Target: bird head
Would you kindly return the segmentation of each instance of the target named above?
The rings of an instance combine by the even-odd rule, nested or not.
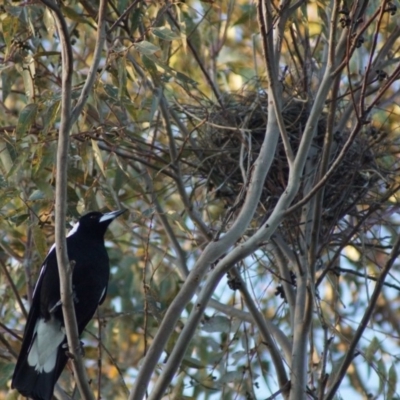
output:
[[[127,210],[118,210],[112,212],[106,213],[102,213],[97,211],[93,211],[86,214],[81,217],[78,222],[73,228],[68,235],[69,236],[76,232],[82,233],[86,233],[94,237],[99,237],[103,238],[106,231],[111,222],[120,215]]]

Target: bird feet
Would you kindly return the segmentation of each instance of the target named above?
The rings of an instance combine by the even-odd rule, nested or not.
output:
[[[74,354],[69,351],[68,348],[68,343],[64,343],[62,346],[63,349],[65,349],[65,355],[69,358],[73,360],[75,358]],[[80,340],[79,344],[76,349],[76,353],[78,353],[83,357],[85,356],[84,345],[85,344],[81,341]]]

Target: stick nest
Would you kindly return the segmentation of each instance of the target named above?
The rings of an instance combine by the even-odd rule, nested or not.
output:
[[[196,151],[196,166],[192,166],[188,172],[192,175],[206,179],[209,188],[230,207],[238,205],[238,195],[241,200],[246,189],[244,181],[250,176],[251,167],[258,155],[265,136],[268,117],[267,110],[268,100],[266,94],[251,92],[244,94],[227,95],[222,101],[223,106],[212,104],[201,107],[188,106],[184,108],[188,117],[197,128],[197,144],[200,151]],[[373,135],[363,134],[357,136],[338,167],[325,185],[322,202],[323,213],[321,234],[331,231],[341,218],[355,211],[356,206],[365,203],[368,199],[372,188],[377,186],[378,177],[381,176],[376,161]],[[288,181],[289,168],[283,144],[280,137],[276,152],[270,154],[274,159],[263,188],[258,214],[260,219],[266,218],[270,213],[285,189]],[[309,116],[309,103],[292,99],[286,101],[282,109],[284,122],[294,154],[296,153]],[[322,113],[318,121],[317,131],[309,153],[308,166],[295,202],[306,196],[310,182],[306,181],[320,166],[327,123],[327,115]],[[349,135],[349,131],[333,133],[330,167],[343,147]],[[288,230],[300,225],[300,210],[286,222]]]

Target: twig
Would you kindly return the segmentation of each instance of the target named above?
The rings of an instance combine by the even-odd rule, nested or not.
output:
[[[16,339],[20,341],[22,341],[22,337],[17,334],[0,321],[0,328],[4,330],[6,332],[12,336]]]
[[[322,400],[327,381],[327,376],[326,369],[328,358],[328,353],[330,345],[332,341],[332,337],[328,338],[328,327],[324,324],[322,327],[324,334],[324,344],[323,349],[322,360],[321,364],[322,364],[320,377],[319,382],[318,394],[318,398]]]
[[[164,392],[184,357],[185,351],[191,340],[203,315],[205,309],[209,300],[213,294],[217,285],[227,272],[242,258],[240,254],[236,254],[236,257],[232,257],[232,253],[230,253],[224,260],[219,262],[208,278],[201,291],[186,323],[170,355],[161,375],[157,381],[148,399],[149,400],[157,400],[162,398]],[[275,354],[275,345],[270,336],[268,328],[265,325],[265,320],[260,318],[258,309],[254,306],[255,314],[252,313],[253,318],[257,317],[257,324],[262,324],[264,333],[268,336],[267,345],[272,343],[274,347],[272,350],[275,364],[275,355],[279,366],[277,370],[279,382],[282,387],[286,387],[287,380],[282,363],[282,359],[278,352]],[[225,260],[229,257],[229,263]]]
[[[72,268],[68,258],[66,243],[65,226],[67,207],[67,191],[68,179],[67,172],[68,166],[69,136],[72,124],[71,111],[71,101],[73,62],[72,48],[69,36],[67,24],[59,7],[50,0],[41,0],[53,13],[58,30],[62,52],[62,81],[61,104],[61,117],[57,150],[56,188],[55,203],[55,237],[58,268],[60,279],[60,294],[66,334],[69,348],[72,358],[74,373],[81,396],[86,400],[94,400],[94,396],[90,388],[83,363],[83,359],[80,350],[80,344],[72,291]]]
[[[110,34],[123,18],[128,15],[128,14],[133,7],[138,4],[141,0],[134,0],[124,11],[117,19],[113,24],[107,31],[107,34]]]
[[[64,391],[60,386],[58,383],[55,385],[54,394],[57,399],[58,400],[72,400],[72,398],[64,392]]]
[[[322,282],[327,273],[332,269],[331,267],[336,261],[342,253],[343,248],[347,246],[352,237],[357,233],[360,228],[367,219],[367,218],[381,207],[381,203],[376,203],[372,205],[348,234],[342,241],[334,255],[330,261],[329,265],[323,270],[321,274],[318,278],[316,284],[317,288]],[[397,186],[395,191],[390,190],[381,198],[382,204],[386,201],[391,197],[393,193],[400,189],[400,185]]]
[[[3,334],[0,331],[0,342],[6,347],[10,354],[14,356],[14,358],[18,358],[18,355],[12,347],[5,338]]]
[[[143,334],[144,342],[143,355],[144,358],[147,352],[148,344],[148,339],[149,331],[148,333],[149,324],[148,320],[149,316],[149,286],[146,281],[147,277],[149,262],[149,249],[150,237],[153,227],[153,219],[154,213],[150,219],[144,252],[145,256],[144,257],[144,266],[142,274],[142,284],[144,297],[143,314],[144,314],[143,321]]]
[[[319,169],[316,174],[316,179],[319,179],[324,176],[328,168],[331,157],[332,141],[334,120],[336,111],[337,101],[336,101],[340,83],[340,78],[338,75],[334,80],[331,95],[332,100],[330,106],[327,120],[327,124],[324,139],[322,157]],[[309,252],[310,278],[314,286],[315,280],[315,263],[319,242],[321,221],[324,193],[324,186],[322,190],[318,191],[315,198],[312,218],[311,237],[310,241],[307,245],[309,248]],[[330,24],[331,30],[330,39],[333,43],[329,43],[329,62],[332,66],[334,63],[334,54],[336,34],[336,30],[339,2],[334,1]]]
[[[176,177],[174,178],[181,198],[187,212],[190,217],[206,240],[211,240],[211,235],[208,226],[204,223],[199,213],[195,207],[190,201],[187,195],[182,179],[182,174],[181,174],[179,161],[177,157],[177,151],[170,121],[169,116],[166,99],[161,95],[160,105],[163,116],[165,123],[169,141],[170,154],[171,158],[171,164],[173,165],[176,172]]]
[[[150,196],[151,203],[155,205],[157,216],[161,223],[167,236],[173,247],[177,256],[176,261],[173,263],[177,265],[180,277],[185,280],[189,273],[186,261],[186,255],[181,246],[174,232],[167,219],[164,211],[160,203],[154,190],[153,182],[148,171],[143,169],[143,176],[147,186]]]
[[[361,118],[365,118],[365,96],[367,87],[369,72],[373,65],[373,59],[375,54],[375,50],[377,45],[380,27],[382,22],[383,16],[385,12],[385,5],[386,1],[382,3],[379,12],[378,20],[376,24],[376,29],[370,50],[369,58],[364,76],[363,85],[362,83],[359,106],[358,104],[359,113],[358,113]],[[355,110],[357,114],[357,105]],[[351,79],[348,80],[351,82]]]
[[[32,228],[31,224],[28,228],[26,246],[23,263],[25,275],[27,290],[27,297],[30,305],[32,302],[32,298],[34,286],[33,287],[31,272],[32,274],[31,266],[32,268],[33,242]],[[30,212],[31,217],[33,220],[33,214],[34,213]]]
[[[294,321],[295,299],[295,292],[291,280],[289,267],[291,263],[295,269],[297,263],[295,259],[294,262],[289,258],[285,258],[285,254],[281,247],[281,246],[284,241],[279,238],[277,241],[274,237],[271,241],[272,253],[275,257],[281,279],[282,285],[289,308],[290,314],[290,321]]]
[[[165,315],[146,357],[145,361],[142,365],[130,395],[129,400],[142,399],[146,391],[153,372],[168,340],[183,309],[190,300],[198,288],[203,277],[212,262],[216,260],[230,248],[238,239],[243,233],[251,222],[260,198],[265,178],[272,164],[273,158],[271,156],[275,151],[277,144],[279,135],[273,118],[269,118],[266,134],[257,159],[254,164],[244,204],[237,218],[225,235],[218,240],[209,243],[199,258],[181,289],[169,307]],[[276,229],[275,221],[272,221],[271,226]],[[276,223],[278,223],[277,215],[281,213],[275,213]],[[271,234],[272,228],[266,232]]]
[[[260,29],[267,75],[269,86],[269,96],[273,103],[275,116],[279,129],[284,147],[289,168],[292,168],[294,159],[293,151],[290,144],[289,138],[283,119],[281,109],[281,103],[278,99],[278,95],[281,90],[278,91],[277,85],[278,81],[278,74],[276,70],[278,63],[275,57],[278,53],[274,48],[272,38],[273,26],[272,17],[268,11],[268,7],[265,6],[265,13],[263,5],[267,4],[262,0],[258,0],[257,5],[257,10],[258,22]]]
[[[358,118],[356,124],[342,148],[338,156],[332,164],[327,172],[309,192],[308,194],[295,204],[286,210],[285,214],[288,215],[290,214],[308,202],[326,183],[338,167],[349,149],[359,131],[361,127],[361,122]]]
[[[113,366],[114,366],[118,373],[120,380],[121,385],[127,396],[129,392],[129,391],[124,380],[123,374],[115,359],[108,348],[104,345],[102,341],[99,341],[99,344],[109,358],[112,365]],[[96,340],[100,339],[95,335],[95,334],[90,331],[86,329],[85,328],[85,333],[89,334],[91,336]],[[103,317],[99,317],[99,324],[100,322],[104,324],[106,323],[106,319]]]
[[[94,48],[93,60],[90,69],[78,100],[75,106],[72,111],[71,116],[70,127],[75,123],[82,111],[84,106],[86,103],[95,81],[97,75],[97,71],[101,57],[102,52],[106,36],[105,29],[106,23],[105,19],[106,15],[107,0],[100,0],[99,10],[98,17],[98,25],[95,49]]]
[[[13,281],[3,260],[1,258],[0,260],[0,264],[3,270],[7,280],[14,294],[24,316],[27,320],[28,314],[16,287]]]
[[[221,96],[219,92],[218,88],[214,82],[211,78],[199,56],[194,45],[191,43],[190,35],[186,37],[186,41],[195,59],[215,96],[222,109],[226,108],[225,107],[221,99]],[[176,28],[180,31],[180,27],[178,23],[173,15],[169,9],[167,9],[167,14]]]
[[[327,394],[324,398],[324,400],[329,400],[333,399],[350,365],[353,360],[355,351],[364,331],[367,327],[383,287],[385,279],[397,258],[400,252],[400,235],[398,235],[388,259],[378,279],[371,297],[370,302],[356,331],[348,349],[346,352],[345,357],[339,368],[339,369]]]
[[[252,315],[269,350],[277,373],[280,387],[285,388],[288,382],[288,378],[286,373],[281,355],[275,341],[276,340],[280,343],[287,362],[290,366],[291,357],[290,354],[291,344],[288,339],[279,328],[271,330],[271,323],[266,319],[264,317],[257,307],[252,297],[247,289],[247,287],[236,267],[234,267],[229,271],[235,278],[239,285],[239,290],[247,307]],[[277,334],[275,339],[273,333]]]
[[[97,337],[98,343],[98,360],[97,364],[98,372],[97,393],[97,400],[101,400],[101,391],[102,371],[102,325],[103,323],[100,317],[99,310],[98,308],[97,310],[98,334],[98,339]]]
[[[340,267],[334,267],[334,268],[330,270],[334,273],[341,273],[343,272],[360,277],[370,279],[368,280],[376,281],[376,283],[379,279],[379,275],[378,277],[368,274],[366,275],[363,273],[361,273],[353,269],[344,268]],[[387,282],[383,282],[383,286],[389,287],[395,289],[400,292],[400,286],[396,285]]]

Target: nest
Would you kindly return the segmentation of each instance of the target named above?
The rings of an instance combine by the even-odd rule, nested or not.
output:
[[[234,205],[243,188],[244,174],[257,157],[264,139],[268,117],[267,112],[268,99],[265,94],[253,92],[244,95],[228,95],[223,100],[224,107],[214,105],[196,108],[186,108],[189,118],[206,119],[208,122],[197,128],[197,142],[202,154],[197,153],[197,162],[199,166],[190,170],[190,174],[206,179],[209,188],[230,207]],[[358,135],[340,164],[328,181],[325,187],[322,201],[323,210],[322,233],[330,232],[341,218],[355,210],[356,204],[362,204],[371,188],[376,184],[378,174],[370,173],[377,170],[371,139],[366,135]],[[261,220],[268,217],[287,185],[289,169],[282,141],[280,138],[275,154],[271,153],[274,159],[263,188],[258,215]],[[309,103],[291,100],[286,101],[283,107],[283,116],[292,149],[296,153],[309,116]],[[325,114],[321,114],[316,133],[309,155],[315,168],[319,169],[327,123]],[[350,132],[335,132],[332,148],[332,160],[340,152]],[[300,225],[300,211],[285,222],[287,230]],[[306,176],[303,180],[301,188],[295,201],[300,200],[306,193]],[[308,171],[313,176],[315,171]]]

